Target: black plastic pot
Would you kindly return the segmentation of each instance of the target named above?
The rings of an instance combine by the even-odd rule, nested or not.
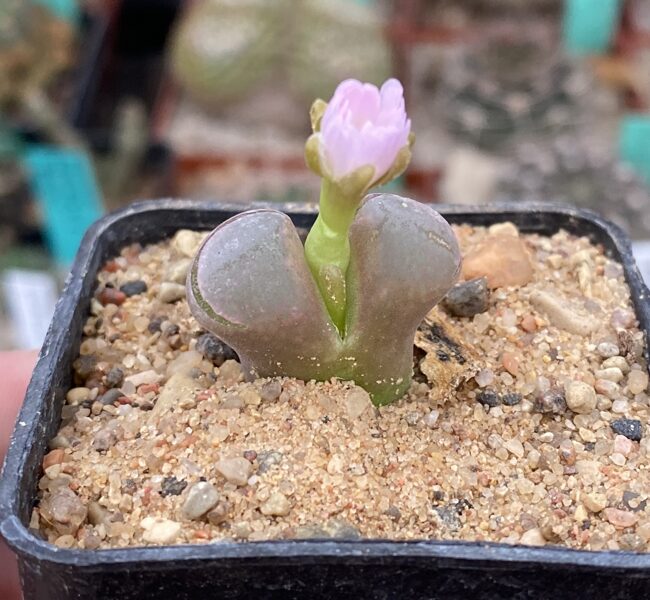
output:
[[[242,209],[224,205],[184,201],[163,200],[139,204],[101,220],[88,231],[73,267],[31,381],[7,457],[0,488],[0,532],[18,555],[26,600],[111,599],[308,598],[397,598],[492,599],[638,599],[650,597],[650,555],[624,552],[591,552],[554,548],[512,547],[498,544],[430,541],[400,542],[363,540],[359,541],[285,541],[140,548],[91,551],[59,549],[38,538],[27,529],[47,442],[55,433],[88,310],[99,266],[127,243],[158,241],[180,228],[209,229]],[[634,263],[627,239],[618,228],[587,212],[569,208],[518,205],[474,208],[440,206],[440,210],[451,222],[487,225],[509,219],[525,231],[552,234],[560,228],[592,238],[623,264],[641,326],[646,332],[650,326],[648,292]],[[299,227],[311,225],[315,209],[302,206],[285,207]]]

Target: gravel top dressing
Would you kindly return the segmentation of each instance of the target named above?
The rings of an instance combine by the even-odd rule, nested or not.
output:
[[[489,228],[455,226],[464,257],[463,283],[423,323],[415,341],[415,379],[407,396],[389,407],[374,409],[365,390],[346,381],[308,382],[282,378],[245,382],[234,352],[200,327],[190,314],[185,298],[185,276],[203,234],[182,230],[170,241],[145,247],[129,246],[102,268],[74,370],[75,387],[69,390],[59,432],[51,441],[30,526],[59,547],[92,548],[298,538],[360,538],[477,540],[532,545],[561,545],[575,548],[646,551],[650,542],[649,398],[643,334],[637,327],[622,269],[587,240],[562,231],[551,237],[521,234],[506,222]]]

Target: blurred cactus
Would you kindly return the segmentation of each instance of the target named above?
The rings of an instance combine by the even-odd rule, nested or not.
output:
[[[383,38],[382,23],[372,8],[357,5],[346,0],[203,0],[192,5],[178,25],[171,44],[171,62],[174,75],[193,98],[208,108],[214,109],[236,101],[270,83],[283,82],[288,91],[304,99],[330,96],[340,79],[351,77],[378,83],[385,79],[390,67],[388,47]]]
[[[291,87],[307,98],[326,98],[330,96],[339,82],[348,78],[354,78],[379,84],[389,76],[390,66],[390,52],[383,36],[383,24],[376,11],[369,7],[358,5],[348,0],[310,0],[300,2],[301,8],[294,22],[294,51],[287,54]]]
[[[521,136],[552,133],[568,126],[575,126],[589,117],[593,94],[592,80],[587,71],[564,55],[555,36],[543,26],[522,28],[519,22],[504,23],[486,32],[480,42],[458,49],[444,69],[441,90],[449,130],[460,138],[490,150],[501,150]]]
[[[278,62],[279,47],[277,41],[284,34],[282,17],[285,13],[286,0],[204,0],[191,6],[179,24],[173,38],[171,49],[171,62],[174,75],[196,100],[209,107],[233,101],[246,94],[256,85],[269,78],[272,65]]]

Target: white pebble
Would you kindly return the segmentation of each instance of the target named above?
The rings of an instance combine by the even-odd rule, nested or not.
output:
[[[630,392],[635,395],[643,392],[648,388],[649,377],[647,372],[635,369],[630,372],[628,376],[627,385]]]
[[[543,546],[547,543],[539,528],[534,528],[527,531],[522,535],[520,539],[520,543],[524,545],[535,546]]]
[[[514,439],[507,440],[505,444],[505,448],[514,455],[519,458],[524,457],[524,449],[523,445],[519,439],[513,438]]]
[[[172,303],[185,297],[186,293],[186,289],[184,285],[170,282],[163,282],[160,286],[158,294],[158,299],[164,303]]]
[[[130,376],[126,377],[125,382],[131,384],[137,388],[141,385],[148,384],[158,383],[162,377],[154,370],[148,370],[140,373],[137,373]]]
[[[432,410],[424,416],[423,421],[426,426],[430,428],[434,428],[438,422],[439,414],[439,410]]]
[[[71,405],[75,406],[81,403],[90,398],[90,389],[85,387],[78,387],[70,389],[67,393],[66,398],[67,403]]]
[[[610,342],[603,342],[597,345],[597,350],[598,354],[604,358],[610,358],[608,357],[618,356],[620,353],[619,347],[615,344]]]
[[[494,381],[495,377],[495,373],[490,369],[483,369],[475,376],[475,380],[477,384],[481,387],[485,387],[491,385]]]
[[[175,541],[181,529],[181,524],[174,521],[158,517],[145,517],[140,524],[145,531],[143,535],[144,540],[151,543],[168,544]]]
[[[350,390],[345,400],[345,405],[348,415],[353,419],[357,419],[372,406],[371,400],[369,394],[362,388],[356,386]]]
[[[565,397],[568,408],[574,412],[584,414],[589,414],[596,408],[597,400],[594,388],[590,385],[581,381],[572,381],[566,388],[565,393]]]
[[[623,373],[620,368],[614,367],[609,368],[597,370],[594,374],[597,379],[601,379],[615,382],[616,383],[620,382],[624,377]]]
[[[248,460],[242,457],[238,457],[234,458],[227,458],[219,461],[215,464],[215,468],[226,480],[239,486],[243,486],[247,484],[248,480],[252,473],[252,465]]]
[[[191,520],[200,518],[215,506],[219,500],[219,494],[217,490],[211,483],[204,481],[200,481],[191,486],[187,493],[187,496],[182,508],[182,513],[184,517]]]
[[[604,360],[601,366],[605,369],[614,367],[620,369],[625,375],[630,371],[630,367],[627,361],[624,357],[620,356],[614,356]]]
[[[285,495],[279,492],[273,492],[266,502],[261,505],[260,510],[265,516],[285,516],[290,512],[291,504]]]

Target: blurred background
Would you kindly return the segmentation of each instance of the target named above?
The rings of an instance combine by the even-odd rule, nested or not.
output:
[[[595,210],[621,225],[632,236],[640,266],[650,275],[650,0],[0,0],[0,349],[39,346],[51,317],[55,301],[85,228],[104,213],[138,200],[172,196],[246,203],[254,200],[316,202],[319,180],[304,167],[303,146],[309,131],[308,108],[315,97],[329,98],[339,81],[349,76],[379,84],[390,75],[403,81],[417,139],[413,162],[394,188],[421,201],[482,204],[500,201],[569,203]]]

